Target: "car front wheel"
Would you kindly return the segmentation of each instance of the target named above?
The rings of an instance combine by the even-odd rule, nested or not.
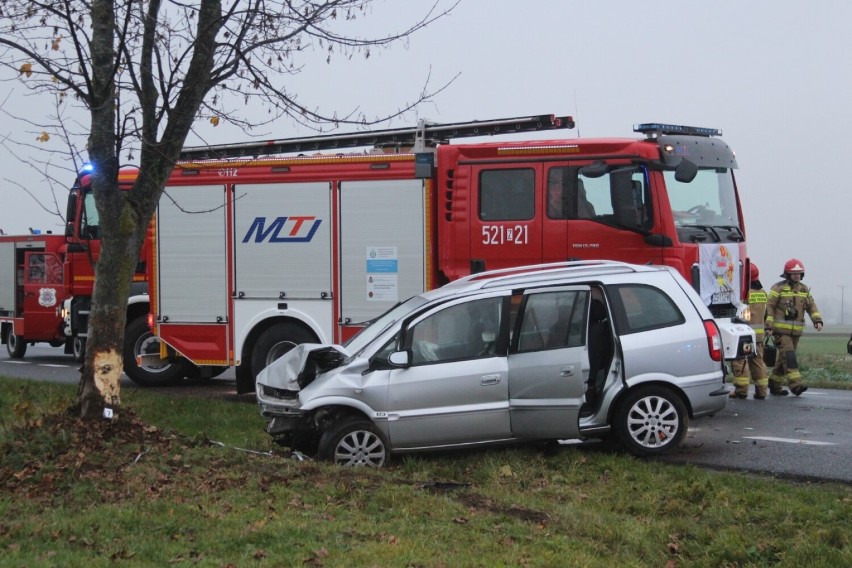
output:
[[[614,427],[619,440],[630,453],[639,456],[650,456],[664,454],[678,447],[685,436],[688,426],[688,417],[685,405],[679,396],[671,390],[660,386],[647,386],[638,388],[628,393],[619,406],[614,418]]]
[[[352,418],[328,429],[322,436],[319,444],[318,453],[319,460],[330,461],[343,466],[382,467],[388,459],[388,445],[382,433],[368,420],[361,418]]]

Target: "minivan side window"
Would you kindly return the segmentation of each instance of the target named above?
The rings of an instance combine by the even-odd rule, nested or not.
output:
[[[501,327],[501,307],[504,299],[500,297],[492,297],[449,306],[427,317],[413,326],[409,331],[412,365],[430,364],[494,356]]]
[[[498,169],[482,171],[479,177],[479,215],[481,220],[488,221],[528,220],[534,218],[535,212],[535,174],[533,169]]]
[[[614,308],[617,332],[621,335],[640,332],[683,324],[685,320],[684,316],[668,295],[660,289],[648,285],[630,284],[612,285],[607,287]]]
[[[581,346],[585,344],[585,318],[588,295],[586,291],[572,290],[529,294],[525,303],[519,329],[517,349],[519,353],[541,350]]]

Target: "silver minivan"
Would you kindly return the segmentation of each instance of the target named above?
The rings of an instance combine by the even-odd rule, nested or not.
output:
[[[673,268],[604,261],[583,261],[514,268],[476,274],[410,298],[373,321],[345,345],[301,344],[259,373],[256,392],[261,414],[268,420],[267,431],[281,444],[345,465],[381,466],[395,453],[538,441],[604,437],[612,433],[630,453],[642,456],[661,454],[676,448],[684,438],[689,419],[713,414],[727,405],[721,337],[712,316],[689,284]]]

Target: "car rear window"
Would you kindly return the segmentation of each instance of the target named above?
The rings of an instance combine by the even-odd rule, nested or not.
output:
[[[636,284],[624,284],[622,285],[612,285],[607,287],[615,311],[616,329],[620,335],[640,332],[683,324],[686,320],[677,306],[665,292],[652,286]]]

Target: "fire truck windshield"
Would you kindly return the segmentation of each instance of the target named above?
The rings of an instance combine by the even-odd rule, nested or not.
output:
[[[742,236],[742,228],[738,213],[735,187],[732,170],[727,168],[701,168],[693,181],[686,183],[677,181],[673,171],[663,172],[674,219],[682,240],[705,240],[700,238],[684,238],[684,233],[689,233],[689,229],[716,228],[725,229],[737,235]],[[719,235],[718,231],[709,231],[710,235]]]
[[[81,237],[95,239],[99,238],[99,215],[95,203],[95,199],[93,193],[89,192],[85,194],[80,230]]]

